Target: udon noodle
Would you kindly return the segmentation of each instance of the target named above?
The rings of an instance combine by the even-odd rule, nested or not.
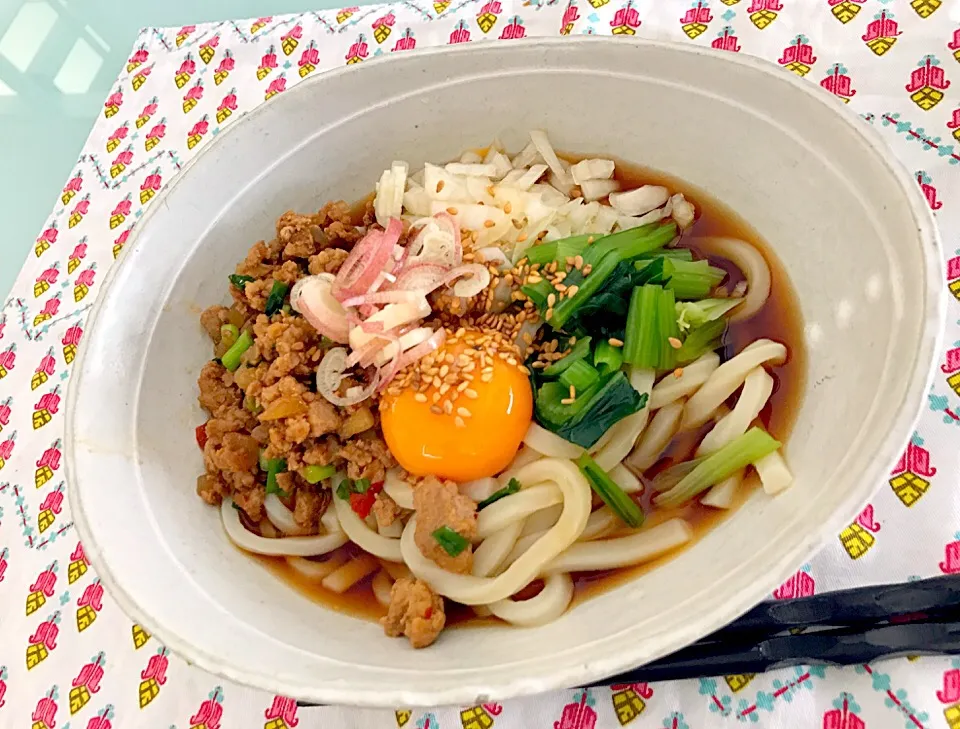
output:
[[[212,416],[197,432],[206,467],[197,491],[219,508],[225,535],[245,552],[283,559],[297,578],[339,595],[364,583],[384,610],[387,634],[408,636],[415,647],[429,645],[444,626],[444,599],[517,626],[538,626],[556,619],[572,605],[579,575],[612,571],[653,561],[690,543],[696,535],[689,508],[727,510],[743,499],[746,477],[753,472],[770,496],[788,487],[793,479],[777,442],[764,430],[783,366],[792,355],[786,344],[763,336],[731,345],[725,328],[763,317],[777,284],[764,254],[748,241],[726,235],[696,236],[696,208],[682,195],[653,184],[626,190],[609,159],[569,162],[556,155],[543,132],[533,132],[530,145],[512,159],[496,144],[445,166],[430,165],[413,175],[405,163],[394,163],[383,175],[362,222],[344,213],[281,217],[275,242],[258,244],[231,279],[234,304],[204,313],[219,358],[200,375],[201,403]],[[664,518],[644,524],[644,513],[665,512]]]

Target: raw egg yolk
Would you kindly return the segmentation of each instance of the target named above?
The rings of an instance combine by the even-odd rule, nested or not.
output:
[[[476,364],[468,389],[458,393],[457,386],[462,381],[454,369],[456,380],[438,401],[433,400],[438,388],[431,386],[421,392],[414,386],[407,386],[397,394],[387,393],[380,402],[382,431],[388,447],[402,468],[415,475],[433,475],[459,482],[492,476],[502,471],[514,458],[531,421],[533,400],[529,380],[518,364],[512,364],[498,356],[488,357],[485,368],[481,367],[476,340],[468,335],[437,350],[431,367],[442,367],[448,353],[458,362],[462,362],[461,354],[467,354]]]

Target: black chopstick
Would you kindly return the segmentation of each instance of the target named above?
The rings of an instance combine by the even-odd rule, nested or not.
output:
[[[948,576],[903,583],[843,590],[810,597],[761,604],[728,626],[692,645],[664,658],[594,684],[649,682],[745,673],[758,673],[775,668],[804,664],[848,665],[907,655],[951,655],[960,653],[960,576]],[[817,632],[805,633],[798,632],[812,628]],[[788,630],[793,634],[774,635]]]

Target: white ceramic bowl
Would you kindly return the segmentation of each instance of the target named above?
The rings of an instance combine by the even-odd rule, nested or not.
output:
[[[127,613],[191,663],[245,684],[315,702],[373,705],[467,704],[580,684],[662,656],[721,626],[761,600],[823,541],[836,535],[882,482],[910,433],[928,386],[943,317],[941,257],[935,226],[918,188],[866,124],[815,85],[757,60],[693,47],[628,40],[564,39],[476,45],[401,55],[308,80],[242,119],[202,153],[150,207],[100,298],[74,374],[68,402],[67,463],[72,511],[87,554],[109,592]],[[196,376],[211,351],[198,323],[198,311],[225,295],[226,277],[254,240],[271,237],[275,220],[285,209],[312,210],[330,198],[356,199],[368,193],[384,166],[397,157],[415,165],[449,158],[498,136],[516,149],[528,128],[546,128],[558,149],[611,154],[670,172],[720,198],[746,218],[775,249],[799,293],[810,354],[806,388],[787,453],[797,484],[776,499],[757,492],[738,513],[667,565],[574,608],[556,622],[533,630],[504,627],[450,630],[430,649],[413,653],[406,641],[386,639],[378,625],[319,608],[227,543],[216,510],[202,505],[193,488],[202,468],[192,429],[204,419],[196,401]]]

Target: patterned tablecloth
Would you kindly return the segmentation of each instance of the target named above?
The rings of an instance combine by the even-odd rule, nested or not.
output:
[[[913,173],[943,229],[951,300],[945,349],[923,418],[894,470],[859,517],[772,595],[779,600],[833,588],[960,572],[960,150],[960,0],[527,0],[411,1],[389,5],[195,26],[144,29],[0,315],[0,726],[18,729],[99,729],[141,727],[164,729],[299,729],[340,727],[432,729],[587,729],[598,727],[697,729],[742,725],[834,729],[960,727],[960,662],[943,659],[898,660],[847,668],[803,668],[664,684],[616,685],[606,689],[564,691],[501,705],[386,711],[297,707],[293,700],[238,686],[187,665],[123,615],[104,591],[73,530],[62,469],[63,397],[92,302],[143,211],[200,148],[249,110],[323,70],[429,45],[513,39],[536,35],[610,34],[681,40],[733,53],[753,53],[807,79],[852,107],[880,132]]]

